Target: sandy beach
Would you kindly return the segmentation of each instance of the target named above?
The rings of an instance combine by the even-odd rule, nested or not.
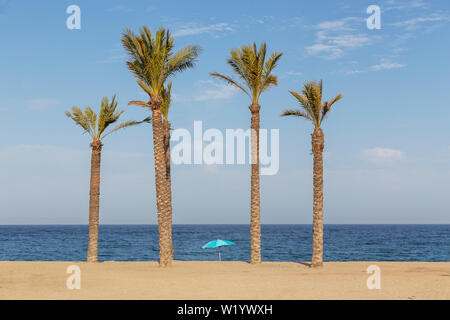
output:
[[[286,262],[265,262],[260,265],[254,265],[244,262],[225,262],[175,261],[173,267],[168,269],[161,269],[156,262],[103,262],[95,264],[88,264],[84,262],[12,262],[0,261],[0,299],[450,299],[450,262],[326,262],[323,269],[314,270],[303,264]],[[81,271],[81,289],[67,290],[66,282],[69,275],[66,271],[69,265],[78,265]],[[366,282],[369,275],[365,270],[371,265],[377,265],[381,270],[381,289],[368,290]]]

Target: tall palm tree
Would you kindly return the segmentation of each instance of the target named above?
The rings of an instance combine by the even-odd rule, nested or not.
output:
[[[239,80],[235,80],[231,77],[216,73],[209,74],[221,79],[243,91],[251,100],[249,108],[251,112],[251,157],[252,161],[251,170],[251,196],[250,221],[251,255],[250,263],[261,263],[261,249],[260,194],[259,161],[259,141],[260,119],[259,113],[260,109],[259,100],[261,94],[273,86],[278,84],[277,77],[271,74],[283,53],[274,52],[266,60],[266,44],[264,41],[258,49],[255,42],[253,45],[245,45],[240,48],[232,49],[227,62],[231,67],[234,73],[238,76]]]
[[[98,262],[98,235],[99,213],[100,177],[101,152],[103,144],[102,142],[104,138],[115,131],[149,121],[149,118],[139,122],[133,121],[126,121],[121,123],[111,130],[106,132],[107,128],[118,120],[124,111],[116,111],[117,105],[115,94],[110,102],[107,97],[103,97],[101,102],[100,111],[98,115],[88,106],[83,111],[77,107],[72,107],[72,112],[66,111],[65,114],[69,117],[74,120],[76,124],[80,126],[91,136],[92,140],[90,145],[92,149],[91,160],[90,194],[89,207],[89,236],[87,262]]]
[[[304,118],[311,121],[314,126],[314,130],[312,134],[312,150],[314,158],[313,163],[313,247],[313,251],[311,263],[311,267],[322,267],[323,263],[323,160],[322,155],[324,147],[324,134],[321,128],[321,123],[328,114],[333,104],[342,98],[343,94],[339,94],[328,101],[322,101],[322,80],[319,82],[314,81],[305,83],[301,93],[289,91],[300,103],[301,109],[289,109],[284,111],[280,116],[294,116]]]
[[[168,113],[170,108],[171,102],[171,95],[172,81],[167,86],[167,88],[163,88],[161,92],[162,103],[161,106],[162,121],[163,133],[163,139],[164,155],[166,168],[166,172],[165,176],[166,180],[166,187],[168,191],[168,196],[170,204],[172,201],[171,179],[170,164],[170,135],[171,125],[168,119]],[[172,251],[171,256],[173,258],[174,251],[173,247],[172,234],[172,213],[168,217],[168,222],[170,240],[171,250]]]
[[[159,261],[161,267],[167,267],[171,265],[173,257],[173,248],[171,230],[172,211],[170,186],[166,177],[166,164],[164,148],[164,136],[163,123],[161,117],[162,96],[164,89],[165,82],[177,73],[194,67],[196,61],[200,52],[200,47],[189,45],[174,53],[174,40],[169,31],[160,27],[154,36],[148,27],[144,26],[140,30],[139,35],[133,33],[130,29],[126,29],[122,36],[122,43],[128,54],[129,58],[126,64],[137,80],[138,85],[148,94],[149,98],[148,102],[140,101],[132,101],[128,103],[150,109],[152,114],[153,140],[154,150],[156,194],[158,217],[159,247]]]

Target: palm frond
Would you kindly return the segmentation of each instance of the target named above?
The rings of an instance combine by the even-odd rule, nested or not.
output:
[[[248,82],[249,72],[248,73],[248,68],[249,64],[245,59],[246,54],[243,52],[246,52],[245,45],[243,49],[232,49],[230,52],[230,56],[227,60],[227,64],[231,66],[233,70],[244,82]]]
[[[139,79],[137,81],[138,84],[149,96],[150,97],[155,94],[151,87],[146,83],[143,81]]]
[[[310,103],[307,98],[303,94],[295,92],[296,91],[289,91],[297,100],[303,108],[304,110],[308,115],[310,119],[314,122],[315,121],[311,119],[314,119],[315,115],[314,111],[310,104]]]
[[[340,100],[343,96],[342,94],[339,94],[332,99],[331,100],[324,103],[322,111],[321,122],[323,121],[323,120],[327,115],[330,110],[332,105],[336,102]]]
[[[116,95],[114,95],[110,103],[108,97],[104,97],[102,100],[99,116],[98,127],[98,134],[98,139],[109,126],[117,121],[124,111],[116,111],[117,106],[118,104],[116,100]]]
[[[321,91],[319,87],[319,83],[314,81],[310,82],[306,82],[304,85],[302,92],[306,99],[307,100],[309,109],[308,110],[313,121],[316,127],[320,127],[321,111],[322,107],[321,98]]]
[[[295,116],[305,118],[309,120],[311,120],[311,118],[307,113],[300,110],[294,109],[288,109],[284,111],[280,116],[284,117],[285,116]]]
[[[199,55],[201,52],[201,48],[202,47],[198,46],[189,45],[177,51],[174,55],[171,55],[167,63],[167,71],[166,69],[167,78],[175,74],[175,73],[183,71],[189,68],[193,68],[194,67]]]
[[[91,126],[92,129],[93,127],[94,133],[97,129],[97,114],[88,106],[86,106],[85,109],[84,113],[86,117],[89,121]]]
[[[250,97],[251,97],[250,95],[245,88],[238,83],[236,81],[229,77],[218,73],[210,73],[211,76],[214,76],[219,78],[223,80],[229,84],[230,84],[240,89]]]
[[[276,67],[282,53],[273,52],[268,59],[267,56],[267,46],[264,41],[258,48],[256,43],[249,45],[244,45],[239,48],[235,48],[230,51],[230,55],[226,62],[231,67],[233,72],[237,75],[242,84],[240,84],[231,77],[222,75],[217,73],[211,73],[211,75],[219,77],[242,90],[252,99],[252,103],[257,103],[261,94],[272,86],[278,85],[277,77],[271,74]]]
[[[284,53],[280,53],[274,52],[266,62],[264,68],[264,72],[266,75],[270,75],[271,72],[275,69],[278,64],[279,59],[280,59],[283,54]]]
[[[141,121],[126,121],[118,125],[108,133],[104,134],[107,128],[118,120],[124,111],[117,110],[118,103],[116,100],[116,95],[114,95],[110,101],[107,97],[103,97],[101,101],[100,110],[98,116],[90,107],[86,107],[84,112],[80,109],[76,107],[72,107],[72,112],[66,111],[65,114],[72,119],[86,131],[91,135],[92,138],[101,140],[108,135],[118,130],[150,121],[149,117]],[[140,101],[130,101],[130,104],[134,104],[148,107],[147,103]]]
[[[137,80],[139,85],[151,98],[156,97],[160,98],[159,96],[165,85],[166,80],[170,77],[189,68],[193,68],[198,57],[201,51],[200,47],[189,45],[174,53],[174,40],[169,30],[163,28],[159,28],[154,35],[146,25],[139,29],[139,34],[135,34],[129,29],[125,29],[122,35],[122,43],[130,59],[126,62],[129,69]]]
[[[137,100],[133,100],[128,102],[128,105],[134,105],[146,108],[151,108],[151,105],[146,102]]]
[[[328,101],[328,103],[330,107],[330,109],[332,105],[336,102],[340,100],[343,96],[343,94],[339,94],[332,99]]]
[[[65,112],[66,116],[67,116],[72,119],[75,123],[83,128],[85,132],[87,132],[93,139],[95,136],[95,127],[92,127],[90,119],[84,114],[82,110],[77,107],[73,106],[72,108],[72,112],[66,111]]]
[[[121,129],[123,129],[129,127],[138,125],[144,123],[148,123],[151,121],[151,117],[148,117],[141,121],[125,121],[121,123],[114,128],[110,131],[102,136],[100,139],[104,139],[107,136]]]
[[[266,78],[265,78],[262,86],[260,94],[265,91],[269,89],[271,86],[275,86],[278,85],[278,80],[277,76],[271,75],[270,75]]]
[[[311,120],[316,128],[319,128],[323,120],[327,115],[331,108],[331,106],[342,98],[342,94],[338,95],[329,101],[322,102],[323,83],[321,79],[318,83],[317,81],[305,82],[305,83],[301,93],[298,93],[294,91],[289,91],[298,101],[303,109],[304,110],[299,110],[289,109],[284,112],[282,116],[292,115],[302,117]]]

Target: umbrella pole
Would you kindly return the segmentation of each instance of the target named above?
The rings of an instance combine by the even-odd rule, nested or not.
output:
[[[221,261],[221,250],[219,246],[219,261]]]

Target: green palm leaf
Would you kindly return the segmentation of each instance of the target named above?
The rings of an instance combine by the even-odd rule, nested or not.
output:
[[[143,101],[135,100],[133,100],[128,102],[128,105],[134,105],[146,108],[151,108],[151,105]]]
[[[277,77],[271,74],[276,67],[278,62],[282,55],[282,53],[273,52],[268,59],[266,59],[267,51],[266,43],[263,42],[258,49],[255,42],[254,44],[250,45],[245,45],[240,48],[231,49],[229,58],[227,60],[227,64],[231,67],[233,72],[238,76],[238,81],[234,80],[232,77],[217,73],[210,73],[211,76],[217,77],[238,88],[248,95],[252,99],[252,103],[257,103],[261,94],[272,86],[278,85]]]
[[[322,122],[329,112],[333,104],[341,99],[344,95],[339,94],[335,97],[329,101],[322,102],[322,90],[323,86],[322,80],[318,82],[314,81],[305,83],[301,93],[298,93],[294,91],[288,91],[299,101],[301,108],[300,110],[294,109],[289,109],[284,111],[280,116],[296,116],[305,118],[312,121],[316,128],[320,128]]]
[[[77,125],[81,126],[84,130],[86,132],[93,138],[95,137],[95,126],[92,126],[92,124],[90,120],[86,114],[80,109],[79,108],[74,106],[73,108],[72,106],[72,112],[66,111],[65,110],[65,114],[73,120],[74,120]]]
[[[123,129],[129,127],[138,125],[144,123],[148,123],[152,120],[150,119],[152,118],[148,117],[141,121],[125,121],[121,123],[114,128],[110,131],[102,136],[101,139],[103,139],[107,136],[121,129]]]
[[[308,113],[304,112],[300,110],[292,109],[287,109],[280,115],[283,116],[295,116],[305,118],[309,120],[312,120]]]
[[[227,76],[219,74],[220,73],[210,73],[211,76],[215,76],[221,79],[226,81],[229,84],[233,85],[238,88],[242,90],[245,93],[251,98],[251,95],[247,92],[248,91],[244,88],[238,83],[231,78]]]
[[[72,112],[65,111],[65,114],[70,118],[75,121],[75,123],[83,128],[85,132],[89,133],[93,140],[101,140],[106,136],[120,129],[150,121],[148,117],[142,121],[126,121],[117,126],[106,134],[103,134],[107,128],[118,120],[124,111],[120,111],[116,110],[118,104],[116,100],[116,95],[114,95],[110,102],[107,97],[102,97],[100,109],[98,116],[88,105],[83,111],[77,107],[72,107]]]
[[[149,95],[150,99],[159,98],[167,79],[178,73],[194,66],[201,51],[199,46],[189,45],[174,53],[173,38],[169,30],[163,28],[159,28],[154,36],[151,31],[146,25],[139,29],[139,34],[135,34],[129,29],[125,29],[122,35],[122,43],[128,55],[127,67],[132,72],[141,88]]]

